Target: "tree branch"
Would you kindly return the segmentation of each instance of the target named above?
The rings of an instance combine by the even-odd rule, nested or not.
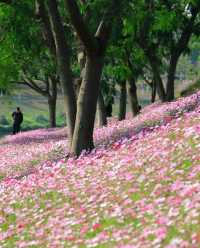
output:
[[[191,12],[192,12],[192,16],[190,20],[185,27],[179,40],[173,51],[173,53],[172,57],[179,57],[181,54],[186,48],[191,36],[192,36],[193,31],[194,27],[194,23],[197,16],[199,12],[200,8],[200,6],[196,6],[198,7],[192,9]]]
[[[43,95],[44,96],[48,96],[49,94],[50,93],[46,91],[41,88],[37,85],[37,80],[33,80],[29,78],[24,74],[23,75],[24,83],[34,90]],[[43,82],[42,80],[41,82]]]
[[[12,0],[0,0],[0,3],[11,4],[12,2]]]
[[[44,38],[47,44],[47,45],[55,56],[56,52],[56,51],[54,39],[51,28],[50,22],[47,14],[46,11],[45,7],[44,2],[43,0],[36,0],[36,16],[41,22],[43,26],[43,28]]]
[[[152,88],[153,86],[153,82],[150,82],[145,76],[144,74],[143,76],[142,76],[145,82]]]
[[[76,0],[65,0],[66,7],[69,13],[72,24],[79,38],[83,44],[85,48],[88,53],[92,54],[96,51],[97,45],[94,38],[93,37],[90,33],[87,27],[81,14],[78,6]]]
[[[101,43],[100,46],[101,46],[100,49],[104,51],[107,45],[108,40],[110,36],[111,30],[112,30],[113,20],[115,16],[118,16],[118,13],[120,9],[121,4],[119,4],[123,1],[116,0],[112,0],[111,4],[110,5],[106,11],[97,29],[95,36],[100,42]]]

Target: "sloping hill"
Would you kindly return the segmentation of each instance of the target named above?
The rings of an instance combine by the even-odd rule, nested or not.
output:
[[[9,136],[2,141],[0,148],[0,168],[3,174],[0,186],[1,195],[0,202],[1,206],[0,217],[0,247],[148,247],[165,247],[169,248],[180,247],[200,247],[200,158],[199,154],[200,134],[200,92],[194,95],[168,104],[156,104],[146,107],[138,117],[120,122],[111,119],[108,127],[95,130],[95,139],[97,147],[91,154],[83,154],[77,159],[65,158],[66,151],[65,130],[42,130],[23,133],[13,137]],[[32,165],[33,160],[37,161]],[[34,170],[30,171],[34,165]]]
[[[200,79],[196,80],[193,84],[191,84],[183,90],[181,92],[181,96],[187,96],[193,94],[198,91],[199,91],[200,87]]]

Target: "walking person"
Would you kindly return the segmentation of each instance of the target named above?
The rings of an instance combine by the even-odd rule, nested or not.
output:
[[[14,122],[13,123],[13,134],[15,134],[19,132],[20,132],[20,126],[23,121],[23,114],[20,109],[21,108],[17,107],[17,110],[12,113],[12,117]]]

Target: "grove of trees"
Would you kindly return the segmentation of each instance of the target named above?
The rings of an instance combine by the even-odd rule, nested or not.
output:
[[[111,115],[114,95],[117,87],[120,92],[119,120],[125,119],[126,110],[126,99],[128,99],[133,116],[137,115],[140,110],[137,93],[137,83],[140,78],[150,86],[152,92],[151,101],[155,101],[156,95],[162,101],[171,101],[175,99],[174,86],[177,66],[181,56],[190,52],[193,43],[198,44],[200,31],[200,0],[98,0],[0,0],[0,88],[14,88],[18,84],[25,84],[46,98],[48,102],[51,128],[56,126],[56,106],[57,92],[61,89],[64,100],[64,106],[71,154],[78,156],[83,151],[89,151],[94,147],[93,134],[96,112],[98,113],[99,125],[107,125],[107,116]],[[166,79],[166,85],[163,79],[164,74]]]

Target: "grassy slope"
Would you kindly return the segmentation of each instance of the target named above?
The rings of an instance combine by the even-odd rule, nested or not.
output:
[[[12,127],[12,120],[11,116],[12,112],[16,109],[17,106],[20,106],[24,114],[24,121],[22,126],[23,130],[40,128],[41,127],[48,127],[48,107],[46,99],[37,95],[30,93],[32,94],[27,94],[27,92],[25,92],[21,99],[16,96],[12,97],[6,96],[8,97],[0,97],[1,111],[0,115],[6,117],[9,123],[7,126],[3,125],[0,126],[0,136],[7,133],[11,131]],[[59,97],[57,103],[57,124],[59,125],[63,125],[64,123],[64,119],[62,115],[63,113],[62,100],[60,96]],[[44,119],[44,121],[38,122],[37,119],[38,116],[42,116]]]
[[[18,180],[6,179],[0,186],[1,192],[0,231],[0,247],[121,247],[163,247],[172,248],[185,247],[198,248],[200,244],[200,186],[199,179],[200,175],[199,158],[200,128],[200,107],[199,94],[170,104],[162,105],[154,105],[147,107],[139,117],[121,122],[111,121],[109,127],[96,130],[95,135],[96,144],[101,144],[96,151],[87,156],[82,156],[77,160],[71,159],[67,160],[61,159],[55,163],[51,160],[43,162],[42,166],[33,173]],[[30,154],[40,144],[39,150],[31,158],[37,157],[40,152],[48,151],[54,153],[56,149],[55,141],[64,135],[62,131],[57,130],[53,133],[46,131],[35,131],[23,134],[16,137],[7,137],[4,141],[3,149],[7,148],[10,155],[15,161],[19,160],[16,150],[12,150],[17,145],[19,150],[25,147]],[[63,144],[59,142],[58,150],[64,148]],[[46,146],[53,141],[53,147]],[[17,166],[23,167],[23,162]],[[12,168],[16,167],[13,162]],[[49,138],[48,143],[44,142]],[[6,161],[10,161],[7,156]]]

